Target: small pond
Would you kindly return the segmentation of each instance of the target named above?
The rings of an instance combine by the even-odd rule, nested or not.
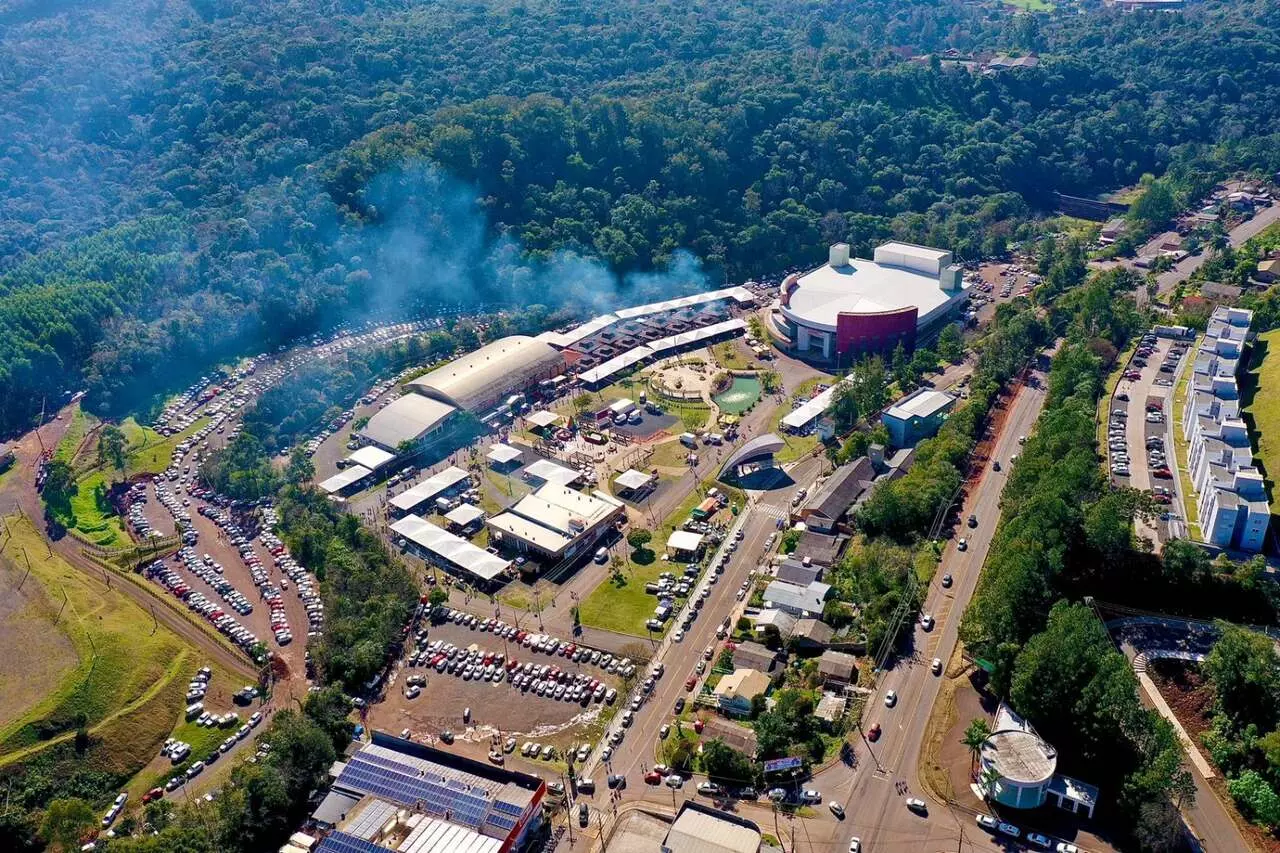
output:
[[[761,397],[761,385],[758,379],[753,376],[734,376],[731,387],[712,398],[723,413],[739,415],[743,413]]]

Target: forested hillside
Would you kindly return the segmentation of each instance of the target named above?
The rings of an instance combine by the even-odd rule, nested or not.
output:
[[[0,401],[0,430],[27,426],[42,401],[84,386],[90,407],[112,416],[143,407],[223,354],[258,349],[339,320],[436,301],[611,302],[619,289],[669,290],[765,274],[817,258],[828,241],[846,238],[862,249],[889,234],[949,247],[968,258],[1032,233],[1028,224],[1054,190],[1093,195],[1179,163],[1206,171],[1280,167],[1280,138],[1255,134],[1273,126],[1280,110],[1280,10],[1268,2],[1205,2],[1179,14],[1030,16],[948,0],[869,0],[840,4],[784,0],[442,2],[199,0],[124,0],[97,4],[19,0],[0,9]],[[1039,53],[1039,67],[984,75],[908,57],[949,49]]]

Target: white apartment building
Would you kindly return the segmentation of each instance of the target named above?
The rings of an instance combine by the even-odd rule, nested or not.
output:
[[[1221,306],[1214,311],[1196,354],[1180,425],[1189,447],[1187,464],[1194,491],[1195,512],[1205,541],[1219,547],[1248,552],[1262,551],[1270,517],[1262,476],[1255,466],[1247,428],[1241,416],[1237,375],[1253,314],[1250,310]]]

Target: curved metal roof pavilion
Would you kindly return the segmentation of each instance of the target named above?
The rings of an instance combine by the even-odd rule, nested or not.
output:
[[[785,441],[773,433],[769,433],[750,440],[730,456],[721,468],[719,475],[722,479],[727,473],[731,473],[740,466],[756,460],[771,457],[785,447]]]

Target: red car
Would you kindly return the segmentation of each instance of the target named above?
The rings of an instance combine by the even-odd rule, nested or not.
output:
[[[644,782],[651,785],[659,785],[663,778],[656,770],[651,770],[644,775]]]
[[[874,723],[868,730],[867,734],[868,740],[874,742],[878,740],[881,734],[881,728],[879,723]]]
[[[1171,503],[1171,499],[1168,495],[1162,494],[1157,494],[1153,496],[1153,500],[1158,503],[1167,505]]]
[[[1153,471],[1152,475],[1157,478],[1164,479],[1171,479],[1172,475],[1170,470],[1166,468],[1161,468]]]
[[[162,798],[164,793],[162,788],[156,787],[146,792],[142,798],[142,803],[145,804]]]
[[[692,676],[687,679],[685,683],[685,687],[686,691],[692,691],[696,685],[697,681],[696,676]]]

